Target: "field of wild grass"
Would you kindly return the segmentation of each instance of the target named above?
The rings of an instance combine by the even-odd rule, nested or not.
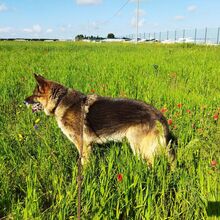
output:
[[[142,100],[153,105],[162,111],[169,120],[170,128],[178,138],[178,144],[177,157],[174,168],[170,171],[166,158],[161,157],[157,158],[153,167],[148,169],[145,162],[140,160],[133,155],[127,143],[113,143],[101,146],[95,146],[89,165],[83,172],[82,201],[82,219],[185,219],[220,219],[220,47],[198,46],[186,44],[178,45],[144,44],[137,45],[129,44],[95,44],[58,42],[54,43],[26,42],[0,42],[0,219],[76,219],[77,201],[77,187],[76,183],[78,151],[60,131],[54,119],[41,113],[34,114],[23,105],[24,98],[30,95],[35,85],[32,73],[37,72],[48,78],[86,93],[96,93],[104,96],[119,97],[127,97]]]

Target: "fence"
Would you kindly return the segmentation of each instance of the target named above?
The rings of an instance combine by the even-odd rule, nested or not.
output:
[[[141,41],[157,41],[167,43],[173,43],[177,42],[181,43],[184,42],[188,43],[205,44],[220,44],[220,27],[216,28],[212,28],[196,29],[198,28],[192,29],[188,29],[169,31],[162,32],[144,33],[140,33],[138,36],[138,40]],[[131,34],[126,36],[127,37],[125,38],[136,39],[136,35],[135,34]]]

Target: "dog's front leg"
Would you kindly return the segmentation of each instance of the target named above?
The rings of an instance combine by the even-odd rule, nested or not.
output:
[[[83,153],[81,158],[81,162],[83,166],[84,165],[89,161],[89,158],[91,150],[91,145],[84,145],[83,148]]]
[[[80,146],[81,148],[80,144],[75,144],[76,147],[78,151],[80,156],[82,165],[84,165],[88,162],[91,150],[91,145],[89,144],[83,143],[82,154],[83,155],[80,155],[81,153]]]

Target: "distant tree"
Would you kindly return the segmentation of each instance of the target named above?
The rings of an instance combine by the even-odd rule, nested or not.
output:
[[[84,39],[84,36],[81,34],[80,34],[75,37],[75,41],[80,41]]]
[[[108,33],[107,38],[112,39],[116,38],[115,37],[113,33]]]
[[[92,36],[88,36],[80,34],[76,36],[75,37],[75,41],[81,41],[85,39],[93,41],[97,41],[105,39],[102,37],[96,36],[90,35]]]

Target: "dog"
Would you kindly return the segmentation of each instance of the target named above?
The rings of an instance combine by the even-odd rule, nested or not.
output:
[[[94,144],[102,144],[111,141],[121,141],[126,138],[134,154],[144,159],[151,165],[156,154],[162,151],[166,153],[171,160],[175,159],[175,154],[171,146],[174,141],[174,137],[170,131],[167,121],[163,114],[158,110],[152,106],[141,101],[124,98],[112,98],[99,96],[94,94],[90,95],[86,95],[78,91],[66,87],[56,82],[47,79],[40,75],[34,74],[37,84],[33,94],[25,99],[25,103],[32,105],[32,111],[44,111],[48,115],[53,115],[62,131],[75,146],[80,154],[80,147],[82,143],[81,159],[82,165],[88,161],[90,153]],[[82,137],[83,139],[81,144]]]

